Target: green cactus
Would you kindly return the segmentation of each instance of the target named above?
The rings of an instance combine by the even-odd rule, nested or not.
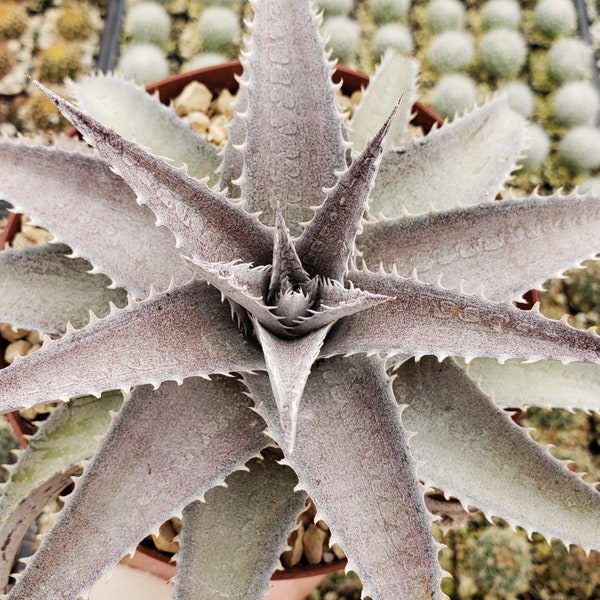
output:
[[[546,159],[548,155],[550,147],[550,141],[547,133],[539,124],[531,124],[528,128],[526,136],[526,148],[520,162],[524,168],[531,169],[539,167]]]
[[[506,600],[516,598],[518,594],[527,590],[532,567],[529,543],[520,535],[508,529],[501,529],[496,526],[488,529],[472,543],[470,556],[473,573],[479,586],[484,593],[491,593]]]
[[[529,85],[521,81],[510,81],[502,86],[500,90],[508,95],[509,103],[513,110],[525,117],[530,117],[533,113],[535,109],[535,100],[534,95]]]
[[[600,130],[595,127],[587,125],[571,128],[559,143],[558,152],[559,157],[562,163],[575,173],[591,170],[600,167]]]
[[[413,52],[414,48],[414,44],[411,32],[407,27],[399,23],[391,23],[379,27],[373,36],[372,41],[373,51],[377,59],[381,58],[386,50],[392,49],[402,54],[409,54]]]
[[[521,21],[521,11],[519,3],[514,0],[489,0],[482,6],[481,13],[481,24],[483,28],[488,30],[498,28],[517,29]]]
[[[403,19],[407,16],[410,6],[410,0],[370,0],[368,5],[376,23],[383,24]]]
[[[430,101],[435,110],[442,116],[447,118],[451,118],[463,112],[475,103],[477,91],[475,83],[470,77],[462,74],[451,73],[443,76],[431,91]]]
[[[463,4],[457,0],[431,0],[428,4],[425,11],[425,23],[432,32],[438,33],[447,29],[463,29],[466,21],[466,13]]]
[[[447,30],[436,35],[431,41],[427,51],[427,57],[432,67],[439,73],[447,73],[461,70],[467,67],[472,63],[475,53],[475,46],[471,35],[464,31]]]
[[[577,38],[562,38],[553,43],[547,55],[547,65],[548,73],[553,80],[560,84],[569,81],[587,79],[591,76],[592,58],[592,48],[585,42]]]
[[[24,6],[15,2],[9,1],[0,2],[0,38],[15,39],[19,37],[27,28],[28,18],[27,12]]]
[[[338,15],[347,16],[353,7],[353,0],[316,0],[315,4],[317,8],[323,11],[326,16],[333,16]]]
[[[4,77],[7,74],[11,71],[15,63],[15,59],[14,52],[10,49],[6,43],[0,41],[0,78]]]
[[[129,10],[126,20],[126,29],[136,43],[151,43],[159,45],[163,44],[169,37],[171,26],[171,20],[169,15],[165,8],[155,2],[147,1],[135,5]]]
[[[141,84],[147,84],[161,79],[167,76],[169,71],[168,62],[162,50],[153,44],[145,43],[132,44],[124,53],[119,60],[118,69],[123,76],[129,79],[132,79]]]
[[[479,52],[482,67],[492,76],[502,78],[512,77],[518,74],[525,62],[527,54],[527,45],[522,35],[515,31],[508,29],[493,29],[485,34],[482,38],[479,45]]]
[[[533,16],[536,29],[545,35],[551,38],[555,38],[561,35],[567,35],[573,33],[576,29],[576,12],[573,3],[569,0],[539,0],[535,7]]]
[[[60,82],[67,78],[74,78],[80,70],[80,51],[72,45],[62,41],[58,41],[43,51],[40,58],[40,74],[42,78],[55,82]]]
[[[213,6],[208,8],[202,13],[198,25],[204,51],[222,53],[227,53],[235,50],[239,44],[241,39],[241,30],[237,15],[229,8],[218,6]]]
[[[360,42],[361,34],[359,25],[356,21],[344,16],[337,16],[326,19],[323,23],[321,29],[323,35],[328,41],[327,46],[331,51],[333,57],[338,59],[341,63],[347,63],[352,60],[358,49]]]
[[[557,122],[564,126],[571,127],[582,125],[591,125],[595,123],[600,105],[600,97],[597,90],[594,85],[587,81],[572,81],[566,83],[559,88],[553,97],[552,108],[553,115]]]
[[[55,26],[57,33],[66,40],[79,40],[87,38],[94,30],[94,25],[87,7],[82,5],[73,4],[62,7],[56,21]]]

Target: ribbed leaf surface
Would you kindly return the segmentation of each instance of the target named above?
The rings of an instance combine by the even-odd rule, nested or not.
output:
[[[561,322],[549,320],[536,311],[523,311],[507,304],[498,304],[476,296],[471,296],[395,276],[365,272],[352,272],[348,278],[360,288],[395,298],[363,312],[347,317],[334,326],[323,347],[323,356],[353,352],[384,352],[416,355],[433,354],[437,356],[487,357],[500,359],[519,358],[534,360],[543,359],[600,363],[600,336],[592,332],[577,330]]]
[[[140,298],[148,296],[152,284],[158,289],[167,289],[172,278],[180,285],[190,279],[192,273],[180,262],[174,239],[167,229],[155,227],[155,219],[149,208],[137,205],[133,191],[125,182],[111,171],[107,164],[87,152],[82,154],[83,144],[76,146],[81,152],[68,151],[11,141],[0,141],[0,188],[4,197],[18,209],[29,215],[38,224],[48,229],[61,241],[67,244],[78,254],[90,261],[98,270],[107,275],[118,285]],[[23,190],[23,180],[29,182]]]
[[[205,503],[193,502],[183,511],[183,524],[180,540],[181,549],[178,555],[178,569],[175,600],[260,600],[268,590],[270,576],[279,563],[279,556],[286,548],[286,539],[304,505],[306,497],[305,492],[293,492],[298,479],[289,467],[278,464],[274,458],[266,456],[263,460],[255,459],[248,464],[249,470],[232,473],[226,480],[227,488],[216,487],[205,494]]]
[[[345,147],[342,139],[341,118],[334,101],[335,89],[330,80],[331,67],[324,59],[323,46],[310,5],[304,0],[262,0],[253,4],[255,15],[252,24],[252,43],[250,55],[243,58],[244,72],[241,87],[247,87],[246,135],[244,147],[244,171],[241,184],[243,198],[251,211],[261,210],[264,221],[273,224],[276,206],[280,207],[287,224],[294,235],[299,232],[298,223],[309,219],[312,214],[309,207],[320,205],[324,199],[323,186],[331,187],[335,182],[334,171],[345,168]]]
[[[551,408],[579,409],[600,412],[600,366],[580,363],[564,365],[555,361],[541,361],[530,364],[524,364],[512,359],[501,366],[496,360],[479,358],[466,365],[466,373],[477,383],[479,387],[501,407],[526,407],[534,405]]]
[[[6,585],[14,560],[26,531],[45,505],[62,491],[70,482],[70,477],[79,472],[82,461],[92,455],[97,445],[99,437],[105,433],[111,422],[110,411],[117,411],[122,403],[122,395],[117,392],[110,392],[99,398],[85,398],[77,399],[56,409],[48,420],[40,424],[40,428],[30,440],[27,448],[19,454],[18,462],[9,468],[10,478],[2,487],[0,499],[0,516],[2,523],[0,530],[0,590]]]
[[[264,423],[249,409],[238,381],[218,377],[213,382],[193,377],[180,386],[172,382],[163,383],[155,392],[148,386],[138,387],[123,408],[97,452],[69,497],[57,523],[9,595],[10,600],[71,600],[87,589],[137,543],[175,513],[216,485],[229,473],[239,468],[265,446]]]
[[[211,184],[216,183],[216,172],[220,161],[216,147],[194,132],[186,122],[176,115],[172,108],[164,106],[156,96],[149,95],[144,88],[133,83],[116,77],[102,74],[96,74],[71,83],[69,88],[79,107],[104,125],[111,128],[121,135],[142,145],[153,153],[168,157],[175,166],[187,165],[189,175],[199,179],[208,177]]]
[[[531,532],[540,532],[549,539],[555,537],[567,544],[574,543],[585,549],[600,549],[600,494],[554,458],[530,438],[525,431],[514,424],[506,413],[491,403],[450,359],[439,364],[434,357],[425,357],[419,363],[407,362],[399,370],[394,389],[399,402],[410,404],[402,414],[408,429],[418,432],[410,441],[411,450],[419,461],[418,474],[427,483],[443,489],[447,494],[457,497],[465,503],[482,509],[488,516],[498,516]]]
[[[99,393],[105,390],[127,388],[146,383],[157,385],[168,379],[179,380],[190,376],[265,368],[261,352],[244,340],[228,313],[228,307],[220,304],[218,292],[207,287],[205,283],[196,282],[132,305],[104,320],[97,321],[84,329],[68,334],[56,341],[45,344],[38,352],[19,360],[0,372],[0,405],[3,412],[41,402]]]
[[[376,70],[374,75],[370,78],[368,87],[363,92],[360,103],[356,108],[348,124],[348,138],[352,143],[354,149],[360,151],[365,147],[370,136],[374,135],[385,121],[400,99],[400,104],[385,145],[386,152],[402,144],[406,129],[410,120],[413,104],[416,98],[418,64],[416,60],[391,51],[385,54]]]
[[[204,182],[188,176],[183,168],[175,168],[160,158],[148,153],[139,145],[129,141],[103,125],[42,85],[36,84],[110,164],[114,171],[118,173],[138,195],[138,201],[148,206],[156,215],[160,223],[168,227],[180,245],[193,250],[206,261],[215,262],[240,259],[253,260],[260,264],[269,262],[272,247],[271,234],[257,219],[246,213],[220,193],[214,191]]]
[[[39,330],[49,334],[64,332],[68,321],[77,328],[88,324],[90,309],[97,317],[105,317],[110,311],[110,302],[122,308],[127,304],[127,293],[122,289],[107,289],[111,282],[106,276],[99,274],[90,274],[91,266],[85,259],[66,257],[69,248],[60,244],[0,252],[0,320],[22,328]]]
[[[375,216],[382,212],[387,218],[401,215],[404,207],[412,213],[427,213],[432,205],[439,210],[452,208],[460,204],[470,206],[487,199],[493,199],[515,166],[524,144],[524,120],[510,109],[506,98],[499,97],[415,141],[405,149],[400,149],[386,155],[382,162],[376,183],[371,195],[370,212]]]
[[[407,433],[400,422],[400,410],[395,401],[382,362],[376,358],[352,357],[333,359],[316,364],[308,380],[302,400],[294,452],[285,459],[298,475],[299,485],[315,501],[320,517],[327,521],[332,533],[332,541],[341,544],[348,557],[348,568],[356,571],[363,582],[363,594],[378,600],[396,600],[403,598],[414,600],[441,598],[439,587],[441,577],[437,557],[438,549],[430,534],[430,517],[425,508],[422,490],[416,478],[414,463],[407,446]],[[249,376],[246,381],[275,439],[281,441],[283,437],[268,380],[263,376]],[[323,422],[332,424],[323,435]]]
[[[410,277],[414,267],[420,279],[431,281],[443,273],[442,284],[446,287],[457,287],[463,280],[465,291],[479,291],[482,285],[486,297],[498,301],[517,296],[530,289],[539,288],[545,280],[590,257],[600,249],[600,196],[565,196],[555,195],[550,197],[534,196],[525,200],[506,200],[499,202],[487,202],[475,207],[453,209],[443,212],[365,224],[362,235],[357,239],[358,248],[369,268],[377,268],[381,261],[387,270],[395,263],[401,276]]]

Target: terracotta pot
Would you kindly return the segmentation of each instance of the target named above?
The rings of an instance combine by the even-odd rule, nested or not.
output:
[[[186,85],[192,81],[201,81],[215,94],[226,88],[234,93],[238,88],[236,77],[242,73],[241,64],[238,60],[176,75],[147,86],[148,93],[157,93],[162,103],[167,104],[182,92]],[[301,600],[314,589],[326,574],[344,568],[347,560],[337,560],[331,563],[324,563],[313,566],[301,566],[274,573],[271,580],[271,591],[263,600]],[[141,544],[133,557],[125,557],[122,562],[130,566],[147,571],[167,580],[175,575],[175,565],[169,562],[170,557]],[[333,78],[335,82],[342,81],[342,90],[347,96],[367,86],[370,78],[366,75],[338,65]],[[443,122],[439,116],[420,102],[416,102],[413,108],[414,116],[411,123],[422,128],[426,134],[432,127]],[[32,433],[33,427],[17,413],[7,415],[22,446],[26,446],[27,442],[23,434]],[[20,215],[11,214],[7,225],[0,241],[0,248],[14,237],[20,226]],[[76,130],[72,129],[68,134],[76,136]],[[4,365],[0,354],[0,368]]]

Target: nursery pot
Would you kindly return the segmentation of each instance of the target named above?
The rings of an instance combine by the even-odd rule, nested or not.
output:
[[[243,72],[239,60],[226,63],[176,75],[147,86],[148,93],[157,93],[162,103],[167,104],[181,93],[188,83],[195,81],[203,83],[215,94],[226,88],[235,93],[239,86],[236,78]],[[277,572],[271,577],[271,590],[264,600],[301,600],[314,589],[326,574],[344,568],[346,559],[315,565],[302,565]],[[145,570],[167,580],[174,576],[176,567],[170,561],[169,556],[144,545],[140,545],[133,557],[126,557],[123,562],[133,567]],[[369,78],[364,74],[338,65],[333,76],[335,82],[342,81],[342,90],[347,96],[367,86]],[[416,102],[413,108],[414,115],[411,122],[414,126],[420,127],[425,134],[436,124],[441,124],[442,120],[437,114],[420,102]],[[25,446],[27,442],[24,436],[33,432],[32,426],[17,413],[7,415],[21,445]],[[13,238],[20,227],[20,215],[11,214],[0,241],[0,249]],[[0,368],[6,365],[2,362],[3,347],[0,347]],[[69,134],[76,135],[74,128]]]

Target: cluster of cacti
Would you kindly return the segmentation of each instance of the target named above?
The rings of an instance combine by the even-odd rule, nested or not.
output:
[[[150,0],[137,3],[130,7],[125,18],[125,31],[129,38],[130,43],[122,49],[117,68],[124,77],[132,79],[139,83],[146,84],[156,81],[165,77],[169,74],[169,64],[163,48],[168,40],[171,30],[171,17],[165,8],[159,3]]]
[[[519,594],[527,590],[532,569],[531,553],[528,541],[523,536],[508,529],[490,528],[473,540],[470,550],[472,572],[481,590],[485,593],[492,593],[505,600],[515,600]]]

